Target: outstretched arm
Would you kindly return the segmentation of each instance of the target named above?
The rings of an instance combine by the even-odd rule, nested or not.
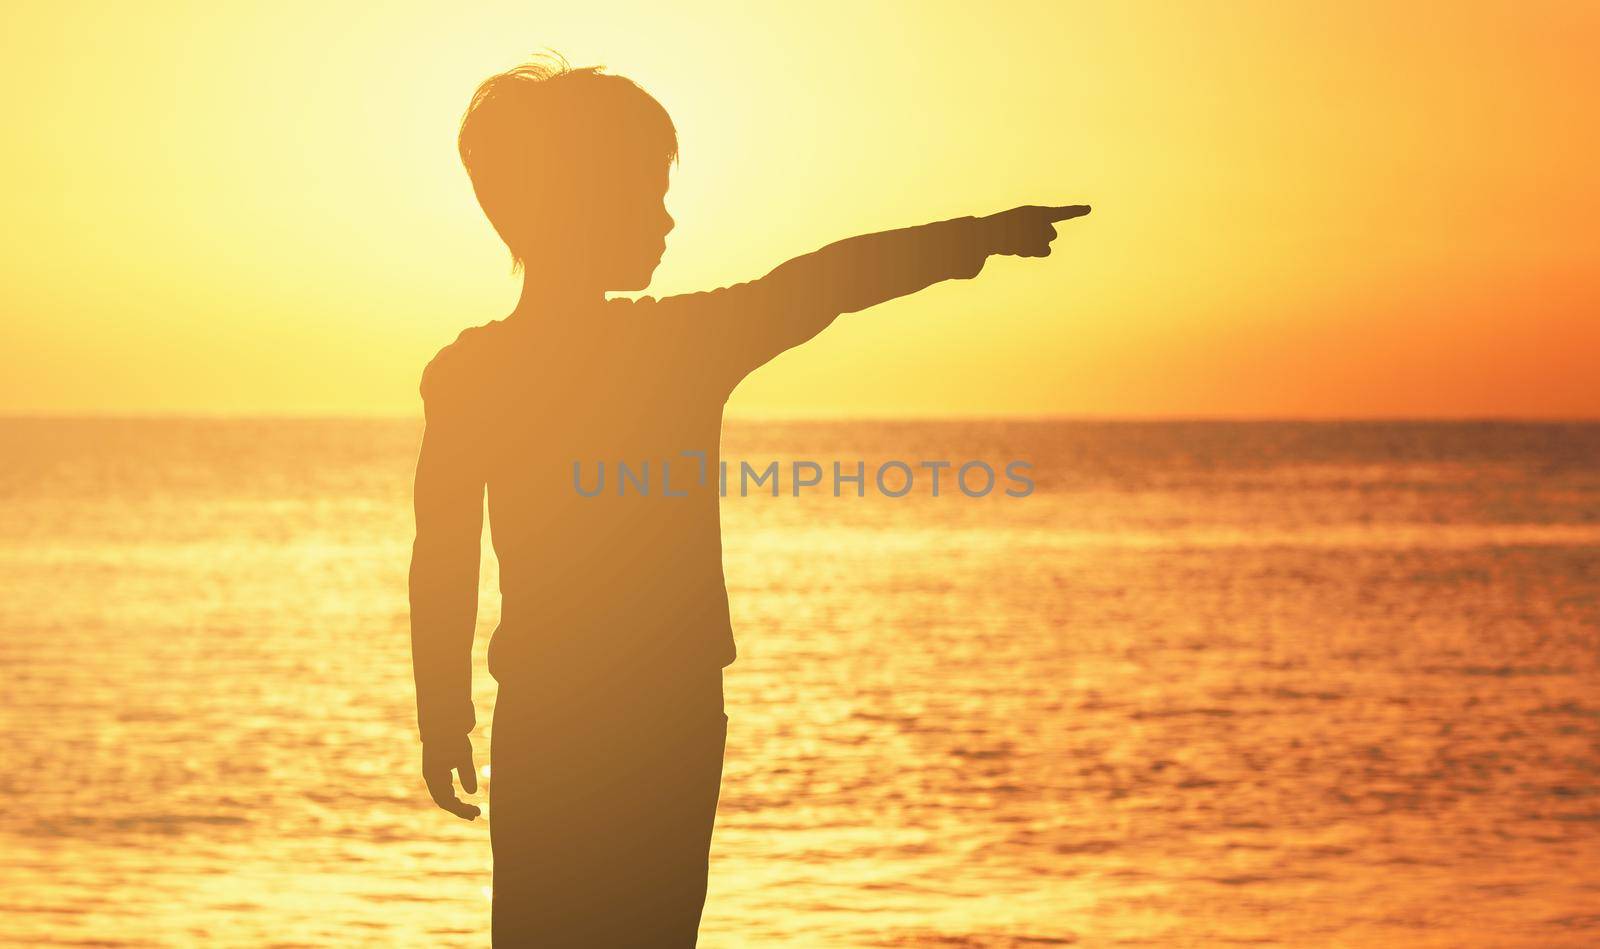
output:
[[[476,777],[469,734],[476,723],[471,694],[471,657],[476,621],[485,478],[472,462],[473,452],[463,427],[445,411],[430,405],[416,472],[415,491],[416,532],[409,577],[413,661],[420,731],[423,744],[423,775],[431,796],[440,807],[469,821],[478,815],[479,808],[456,798],[451,771],[458,772],[463,789],[476,793]]]
[[[989,216],[962,218],[848,238],[782,264],[761,281],[774,293],[795,301],[815,319],[827,321],[840,314],[858,311],[948,279],[975,278],[990,255],[1049,256],[1051,242],[1057,235],[1054,223],[1088,214],[1088,205],[1061,206],[1024,206]]]
[[[692,320],[691,314],[710,314],[720,343],[729,350],[735,364],[746,373],[783,351],[810,339],[843,313],[856,312],[948,279],[968,279],[977,275],[990,255],[1048,257],[1056,223],[1090,213],[1087,205],[1024,206],[984,217],[971,216],[844,239],[782,264],[762,278],[713,291],[663,298],[659,304]]]

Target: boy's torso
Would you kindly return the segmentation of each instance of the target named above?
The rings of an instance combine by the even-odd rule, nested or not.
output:
[[[502,617],[490,648],[490,670],[501,681],[549,668],[614,670],[619,667],[701,669],[726,665],[735,658],[721,560],[717,467],[722,408],[731,388],[727,375],[708,363],[693,339],[671,338],[649,320],[630,319],[625,306],[607,307],[607,318],[551,332],[532,322],[497,321],[463,335],[474,340],[467,361],[477,426],[473,433],[487,483],[490,530],[501,573]]]

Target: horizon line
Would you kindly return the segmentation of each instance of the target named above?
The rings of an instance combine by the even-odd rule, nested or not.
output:
[[[1018,413],[951,413],[861,414],[737,413],[724,416],[725,422],[742,423],[845,424],[936,422],[1052,422],[1098,424],[1198,423],[1269,424],[1281,423],[1362,424],[1600,424],[1600,415],[1376,415],[1171,414]],[[122,412],[114,411],[0,412],[0,421],[183,421],[300,422],[332,421],[423,422],[422,413],[353,412],[210,412],[183,410]]]

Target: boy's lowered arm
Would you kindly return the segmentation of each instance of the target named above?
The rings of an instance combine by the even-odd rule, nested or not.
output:
[[[419,725],[424,751],[423,772],[430,794],[439,806],[469,820],[477,815],[479,809],[456,798],[450,772],[455,769],[468,793],[477,791],[469,734],[476,723],[472,700],[472,649],[476,624],[485,481],[459,423],[430,405],[416,471],[415,492],[416,533],[409,574],[411,636]]]

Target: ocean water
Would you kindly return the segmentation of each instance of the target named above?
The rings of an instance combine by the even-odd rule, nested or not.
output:
[[[724,503],[725,561],[741,657],[725,674],[730,732],[702,946],[1401,945],[1589,946],[1600,942],[1600,424],[731,423],[723,443],[729,458],[839,460],[1030,461],[1030,497],[931,495],[735,497]],[[432,946],[488,944],[489,828],[435,810],[418,778],[406,610],[412,469],[420,428],[410,421],[10,420],[0,427],[0,945]],[[495,695],[481,655],[498,614],[493,556],[487,550],[478,649],[479,764]]]

